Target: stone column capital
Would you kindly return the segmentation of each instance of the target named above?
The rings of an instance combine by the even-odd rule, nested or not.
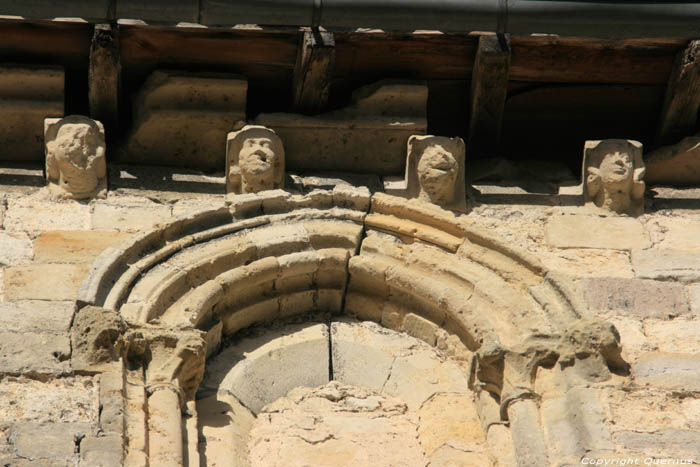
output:
[[[142,329],[133,333],[139,335],[143,345],[137,346],[144,352],[142,357],[146,364],[146,390],[151,394],[162,389],[170,389],[178,393],[182,404],[193,398],[204,374],[206,354],[206,348],[205,333],[193,329],[181,330]]]

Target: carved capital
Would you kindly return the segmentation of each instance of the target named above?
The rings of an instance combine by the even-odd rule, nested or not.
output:
[[[146,388],[151,393],[164,388],[171,388],[180,395],[182,404],[193,398],[204,374],[206,353],[205,333],[195,330],[141,330],[140,333],[145,341],[144,358],[146,362]]]

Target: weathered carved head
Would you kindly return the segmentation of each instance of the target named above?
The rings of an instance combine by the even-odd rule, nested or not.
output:
[[[587,203],[591,203],[600,208],[621,214],[638,215],[643,212],[643,198],[645,187],[643,179],[645,171],[642,155],[642,144],[636,141],[617,139],[590,141],[585,142],[583,171],[584,185],[584,198]]]
[[[47,181],[51,194],[58,198],[66,198],[79,199],[105,195],[106,188],[106,161],[105,157],[106,149],[104,129],[101,123],[84,116],[70,116],[63,118],[45,119],[45,144]]]
[[[408,140],[407,185],[409,195],[451,210],[466,211],[466,204],[464,174],[465,146],[462,138],[452,138],[436,136],[413,136]]]
[[[274,131],[263,126],[247,125],[238,131],[229,133],[227,143],[227,193],[256,193],[260,191],[283,188],[284,184],[284,148],[281,140]]]

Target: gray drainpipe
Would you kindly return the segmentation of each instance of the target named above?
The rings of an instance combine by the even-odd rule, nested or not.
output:
[[[265,25],[301,26],[320,25],[332,31],[360,28],[375,28],[390,31],[410,32],[417,29],[467,33],[473,31],[503,32],[514,34],[526,34],[539,33],[572,36],[610,38],[614,39],[665,37],[694,38],[700,37],[700,1],[680,1],[660,2],[620,0],[412,0],[202,0],[201,22],[208,25],[229,25],[239,23],[251,23]]]
[[[265,26],[322,26],[331,31],[375,28],[390,31],[409,32],[421,29],[463,33],[478,31],[524,34],[540,33],[617,39],[665,37],[700,38],[700,1],[597,0],[118,0],[74,0],[63,2],[52,0],[0,0],[0,15],[18,15],[30,19],[46,19],[58,16],[83,18],[95,23],[130,18],[157,24],[185,22],[228,27],[238,24],[257,24]]]

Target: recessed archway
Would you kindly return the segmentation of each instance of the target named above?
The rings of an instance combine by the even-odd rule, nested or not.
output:
[[[318,191],[302,196],[279,191],[230,198],[225,205],[180,219],[143,234],[120,248],[105,250],[81,288],[78,305],[94,305],[118,312],[132,328],[156,332],[202,331],[208,357],[217,353],[221,342],[246,328],[312,312],[346,315],[373,322],[420,339],[468,366],[468,384],[476,394],[481,422],[488,428],[510,422],[518,460],[524,465],[544,465],[553,454],[547,452],[534,384],[538,368],[560,362],[569,366],[582,358],[605,374],[608,366],[620,363],[616,336],[607,327],[591,325],[566,280],[548,272],[537,259],[509,247],[478,228],[470,219],[419,201],[402,199],[348,187],[338,187],[333,192]],[[182,368],[176,365],[165,377],[158,373],[163,366],[146,360],[144,386],[151,395],[174,378],[179,381],[178,397],[182,403],[193,395],[199,383],[196,372],[180,378]],[[583,448],[574,442],[555,455],[573,456]],[[181,346],[183,354],[195,353],[192,346]],[[180,435],[166,432],[165,438],[176,439]],[[162,433],[149,428],[145,431],[159,437]],[[172,407],[177,401],[170,396],[167,403]]]

